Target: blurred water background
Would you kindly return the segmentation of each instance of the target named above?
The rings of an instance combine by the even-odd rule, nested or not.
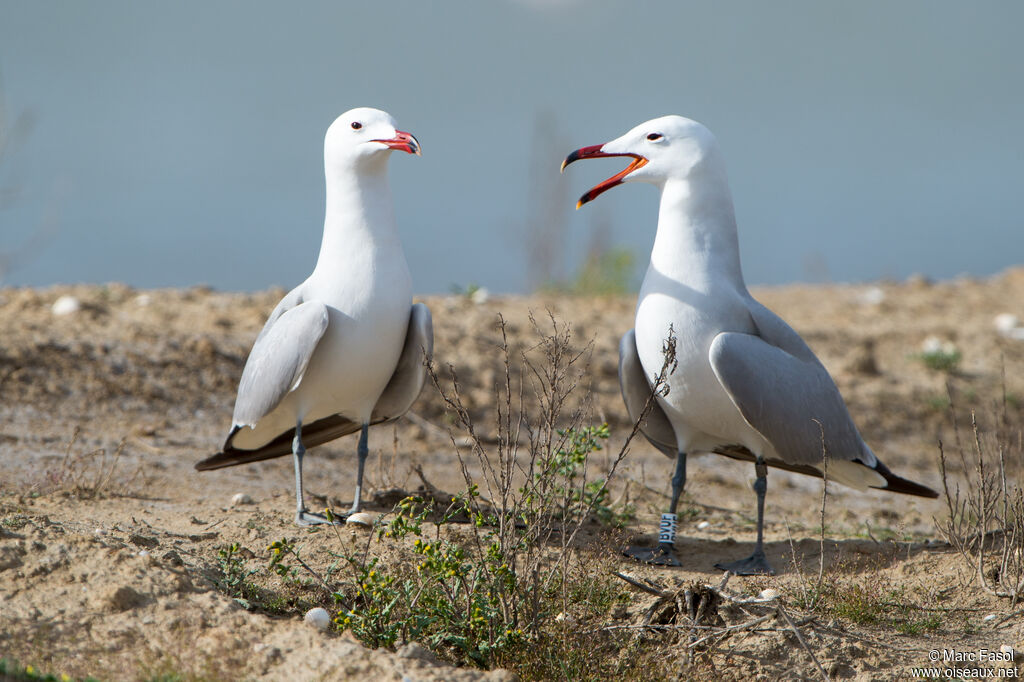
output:
[[[934,0],[839,3],[747,0],[723,3],[518,0],[423,2],[101,2],[0,0],[0,89],[4,114],[0,179],[0,283],[19,285],[119,281],[141,287],[205,285],[240,291],[298,284],[314,265],[323,219],[322,135],[335,116],[356,105],[385,108],[424,145],[422,159],[395,155],[391,164],[398,219],[417,291],[431,293],[477,285],[499,292],[524,292],[552,284],[589,290],[637,284],[654,238],[656,190],[642,184],[619,188],[575,213],[576,196],[622,167],[619,159],[578,165],[560,177],[558,163],[573,148],[607,141],[645,119],[673,112],[701,120],[716,133],[726,154],[739,221],[744,267],[749,283],[861,281],[921,274],[936,278],[993,273],[1024,259],[1024,40],[1024,2]]]

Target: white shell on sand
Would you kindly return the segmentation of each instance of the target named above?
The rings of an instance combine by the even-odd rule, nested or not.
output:
[[[346,523],[350,525],[355,525],[368,527],[372,527],[376,519],[375,515],[365,512],[357,512],[347,516]]]
[[[81,309],[81,305],[78,299],[72,296],[65,295],[59,297],[53,304],[51,310],[53,314],[59,316],[72,314],[77,312]]]
[[[249,495],[245,493],[236,493],[232,498],[231,502],[232,506],[254,504],[253,498]]]
[[[323,608],[317,607],[311,609],[304,614],[304,621],[314,626],[320,630],[327,630],[331,622],[330,614]]]

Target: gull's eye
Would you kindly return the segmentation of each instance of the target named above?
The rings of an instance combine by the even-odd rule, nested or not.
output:
[[[357,121],[353,121],[351,124],[351,128],[354,130],[358,130],[362,128],[362,124],[361,123]]]
[[[662,139],[663,135],[659,133],[651,133],[647,135],[647,139],[650,141],[656,141]]]

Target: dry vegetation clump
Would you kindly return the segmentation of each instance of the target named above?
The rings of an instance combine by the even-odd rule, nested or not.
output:
[[[80,427],[76,426],[57,466],[46,469],[43,480],[34,484],[29,493],[46,494],[55,493],[74,496],[83,499],[93,499],[110,494],[115,490],[124,491],[141,478],[142,470],[141,465],[127,475],[119,470],[126,442],[123,437],[111,453],[103,447],[75,452],[82,432]]]
[[[1010,428],[1007,416],[1007,402],[1004,382],[1003,400],[995,413],[994,426],[986,431],[979,424],[976,413],[972,410],[970,416],[970,444],[962,442],[952,395],[950,390],[950,413],[954,423],[955,449],[963,474],[963,488],[950,474],[945,446],[939,441],[939,451],[944,497],[949,515],[943,520],[936,519],[936,526],[943,537],[957,551],[974,575],[975,584],[989,594],[1009,600],[1013,608],[1024,594],[1024,491],[1019,478],[1024,472],[1024,451],[1021,431]]]

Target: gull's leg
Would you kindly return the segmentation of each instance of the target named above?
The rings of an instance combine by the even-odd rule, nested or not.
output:
[[[363,476],[365,464],[368,454],[368,424],[363,423],[357,449],[358,462],[357,479],[353,504],[349,512],[351,514],[360,511],[361,501],[361,492]]]
[[[305,448],[301,440],[301,420],[296,425],[292,448],[295,474],[296,512],[295,523],[300,526],[307,526],[332,523],[326,516],[308,511],[305,506],[304,502],[302,478],[302,462],[305,452]]]
[[[682,566],[674,553],[674,544],[678,521],[676,511],[679,499],[685,486],[686,476],[686,452],[678,452],[676,466],[672,481],[672,495],[669,512],[662,513],[659,529],[659,542],[656,548],[629,547],[624,550],[625,555],[646,563],[669,566]]]
[[[751,557],[726,564],[720,563],[715,565],[717,569],[729,571],[738,575],[774,575],[774,571],[768,562],[763,547],[763,529],[764,509],[767,486],[767,467],[762,457],[758,456],[755,464],[756,478],[753,486],[757,497],[757,537],[754,551]]]

